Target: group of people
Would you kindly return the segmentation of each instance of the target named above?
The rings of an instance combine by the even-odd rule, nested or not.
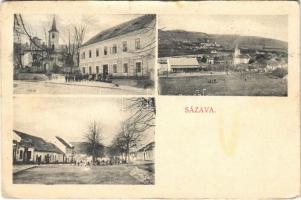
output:
[[[66,74],[64,75],[65,79],[65,82],[78,82],[83,80],[90,81],[99,81],[108,82],[112,82],[112,77],[109,75],[105,75],[105,76],[101,74]]]
[[[122,159],[115,157],[117,158],[108,159],[96,160],[95,162],[86,160],[76,160],[75,163],[76,166],[86,166],[84,167],[91,166],[96,166],[113,165],[117,165],[126,163],[126,161]]]
[[[80,74],[65,74],[65,82],[78,82],[83,80],[87,80],[89,79],[89,75],[87,74],[84,75]]]
[[[217,83],[217,79],[215,78],[214,79],[210,79],[209,78],[208,83]]]

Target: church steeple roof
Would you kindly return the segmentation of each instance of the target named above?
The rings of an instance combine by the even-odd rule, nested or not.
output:
[[[53,19],[53,21],[51,29],[50,28],[49,32],[58,32],[56,25],[56,21],[54,16]]]

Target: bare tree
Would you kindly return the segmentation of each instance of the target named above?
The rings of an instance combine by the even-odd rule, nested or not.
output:
[[[143,136],[143,133],[136,130],[138,129],[135,128],[135,124],[130,124],[132,123],[126,120],[122,125],[120,131],[116,137],[114,139],[111,148],[115,154],[125,154],[125,161],[128,162],[129,160],[129,156],[130,150],[138,146]]]
[[[24,34],[22,31],[22,29],[18,15],[14,14],[14,24],[13,28],[14,32],[14,64],[16,68],[23,68],[22,59],[21,55],[22,53],[21,39]]]
[[[77,59],[77,65],[79,65],[80,54],[79,49],[83,43],[86,31],[86,25],[75,25],[73,26],[74,32],[74,38],[75,48]]]
[[[133,98],[129,100],[128,106],[126,106],[126,110],[131,110],[132,114],[128,119],[124,121],[121,127],[120,131],[114,139],[111,146],[112,153],[121,154],[125,154],[126,162],[128,162],[129,158],[129,154],[131,150],[139,146],[141,141],[144,137],[144,133],[150,128],[155,126],[155,116],[156,112],[155,103],[155,98],[146,98],[140,97],[142,98]]]
[[[87,150],[87,154],[92,156],[92,159],[93,163],[96,161],[97,157],[101,157],[103,154],[104,147],[102,143],[101,142],[103,138],[102,139],[101,130],[101,125],[95,121],[92,121],[88,127],[88,131],[86,135],[85,136],[86,141],[88,144]]]
[[[51,52],[49,48],[45,45],[38,44],[34,38],[30,27],[26,25],[21,14],[14,14],[14,33],[17,35],[22,35],[30,40],[31,48],[34,47],[36,52],[39,52],[39,56],[40,60],[47,59],[49,59]],[[22,45],[20,42],[19,47],[20,45],[20,49],[14,49],[14,54],[19,54],[14,57],[19,58],[20,59],[16,59],[18,67],[21,68],[23,68],[21,60],[22,49]]]
[[[131,111],[132,113],[131,117],[128,119],[129,123],[135,124],[135,127],[138,132],[142,132],[147,130],[148,128],[156,126],[155,125],[155,117],[156,111],[155,98],[147,98],[142,97],[138,98],[131,98],[129,104],[130,105],[125,108]]]

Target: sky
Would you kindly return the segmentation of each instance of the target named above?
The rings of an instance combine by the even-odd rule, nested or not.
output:
[[[233,34],[253,36],[257,36],[281,40],[286,42],[288,39],[288,19],[287,15],[158,15],[158,28],[165,30],[173,30],[177,29],[189,31],[202,32],[210,34]]]
[[[84,136],[87,132],[87,129],[90,123],[94,120],[102,125],[103,137],[103,142],[105,145],[109,145],[114,136],[119,132],[121,123],[128,117],[130,116],[130,112],[125,110],[124,108],[127,102],[127,99],[117,98],[95,98],[83,97],[79,98],[61,97],[32,97],[28,98],[24,97],[20,98],[15,96],[14,101],[14,129],[23,132],[49,140],[55,136],[60,136],[71,142],[84,142]],[[150,140],[148,133],[146,138],[146,140]]]
[[[86,41],[98,33],[102,31],[130,20],[142,15],[119,15],[99,15],[98,16],[92,15],[22,15],[22,17],[27,29],[31,32],[32,35],[40,38],[45,42],[45,38],[44,27],[48,33],[50,29],[52,24],[53,18],[55,16],[56,20],[57,28],[60,34],[60,38],[59,43],[62,44],[68,44],[68,29],[73,30],[72,27],[80,25],[86,25],[87,29],[85,36],[84,41]],[[26,41],[26,39],[23,40]]]
[[[158,26],[160,29],[169,30],[179,29],[189,31],[205,32],[211,34],[236,34],[243,35],[258,36],[286,41],[288,40],[288,19],[287,15],[158,15]],[[25,24],[27,28],[34,36],[38,36],[43,40],[45,40],[44,28],[48,31],[51,27],[53,17],[56,16],[57,26],[60,33],[60,37],[59,44],[68,44],[68,29],[73,27],[75,25],[86,25],[87,29],[84,41],[86,41],[98,33],[104,30],[112,27],[140,16],[142,15],[96,15],[86,15],[22,15]]]

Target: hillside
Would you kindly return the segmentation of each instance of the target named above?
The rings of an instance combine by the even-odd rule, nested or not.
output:
[[[250,36],[230,35],[210,35],[210,39],[220,44],[225,47],[229,48],[233,48],[236,46],[234,45],[239,45],[241,47],[253,49],[272,48],[288,49],[287,48],[288,43],[280,40],[266,38],[254,36]]]
[[[160,43],[164,44],[166,42],[175,41],[179,41],[186,42],[184,41],[195,42],[200,41],[205,42],[206,40],[209,36],[208,34],[200,32],[189,32],[181,30],[165,31],[163,31],[159,30],[159,39]]]
[[[287,51],[288,43],[283,41],[272,39],[254,36],[227,35],[209,34],[204,33],[200,32],[191,32],[180,30],[175,30],[165,31],[159,30],[159,57],[181,55],[190,54],[209,53],[204,49],[201,50],[193,47],[198,47],[200,43],[208,42],[220,44],[222,49],[232,50],[237,44],[240,48],[253,49],[264,49],[268,48],[282,50]]]

